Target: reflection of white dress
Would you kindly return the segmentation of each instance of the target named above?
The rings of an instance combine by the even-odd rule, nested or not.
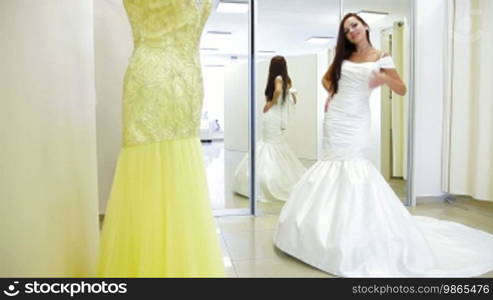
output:
[[[391,189],[379,172],[363,155],[369,144],[370,117],[368,81],[371,71],[380,68],[394,68],[391,57],[385,57],[376,62],[358,63],[347,61],[343,62],[338,94],[332,99],[324,121],[324,158],[309,169],[296,186],[281,213],[274,240],[275,245],[285,252],[315,267],[340,276],[353,277],[464,277],[480,275],[493,269],[493,235],[453,222],[411,215]]]
[[[262,114],[263,138],[257,145],[257,172],[259,180],[260,200],[262,201],[277,200],[286,201],[293,187],[299,180],[306,170],[284,139],[284,132],[287,122],[288,109],[291,104],[291,97],[287,97],[284,104],[278,104],[271,107],[267,112]],[[235,192],[245,196],[249,196],[249,159],[247,154],[236,168],[233,188]]]

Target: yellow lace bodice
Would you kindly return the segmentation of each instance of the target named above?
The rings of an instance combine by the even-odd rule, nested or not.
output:
[[[134,51],[124,78],[123,111],[124,128],[123,132],[124,146],[128,146],[156,142],[165,140],[186,138],[198,136],[203,95],[202,77],[198,47],[202,31],[212,6],[212,0],[202,0],[202,4],[197,4],[196,0],[123,0],[132,29],[134,41]]]

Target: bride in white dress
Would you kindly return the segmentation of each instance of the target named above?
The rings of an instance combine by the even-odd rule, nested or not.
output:
[[[287,201],[293,187],[298,181],[304,173],[306,169],[293,152],[285,140],[284,134],[288,121],[290,106],[296,105],[296,95],[292,85],[291,80],[288,74],[286,60],[281,56],[274,56],[270,61],[268,81],[265,92],[266,100],[262,116],[262,139],[257,146],[257,160],[260,196],[260,201],[269,201],[274,200]],[[237,193],[245,196],[249,196],[249,160],[247,154],[237,167],[235,173],[233,190]]]
[[[365,151],[369,145],[370,116],[369,97],[372,89],[386,83],[396,94],[406,94],[406,89],[395,69],[391,57],[381,53],[372,47],[369,41],[368,25],[356,14],[347,14],[341,22],[335,60],[324,77],[323,83],[330,95],[327,103],[324,124],[324,158],[309,169],[295,187],[289,199],[282,209],[274,238],[275,245],[284,252],[324,271],[344,277],[465,277],[481,275],[493,269],[493,235],[458,223],[420,216],[412,216],[404,206],[375,167],[365,157]]]

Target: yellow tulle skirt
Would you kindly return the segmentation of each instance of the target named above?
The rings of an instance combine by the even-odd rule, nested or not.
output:
[[[201,145],[197,138],[166,141],[123,148],[120,154],[103,225],[98,260],[98,276],[103,277],[225,277],[225,271],[218,239],[209,201]]]

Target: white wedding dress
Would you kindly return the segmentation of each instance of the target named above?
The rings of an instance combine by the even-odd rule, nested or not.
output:
[[[280,215],[274,239],[275,245],[283,251],[309,264],[327,272],[344,277],[466,277],[482,275],[493,269],[493,235],[458,223],[410,214],[378,171],[365,156],[370,137],[369,79],[371,72],[380,68],[395,68],[391,57],[383,57],[378,62],[356,63],[344,60],[339,83],[339,91],[331,101],[324,122],[324,157],[309,169],[294,188]]]
[[[288,123],[289,107],[294,104],[292,97],[293,89],[290,89],[283,104],[279,101],[280,104],[273,105],[268,111],[262,114],[262,140],[257,143],[257,172],[259,180],[259,200],[265,202],[275,200],[286,201],[295,185],[305,172],[305,168],[286,142],[284,136],[285,129]],[[249,193],[249,156],[246,154],[235,170],[233,190],[237,193],[248,197]]]

